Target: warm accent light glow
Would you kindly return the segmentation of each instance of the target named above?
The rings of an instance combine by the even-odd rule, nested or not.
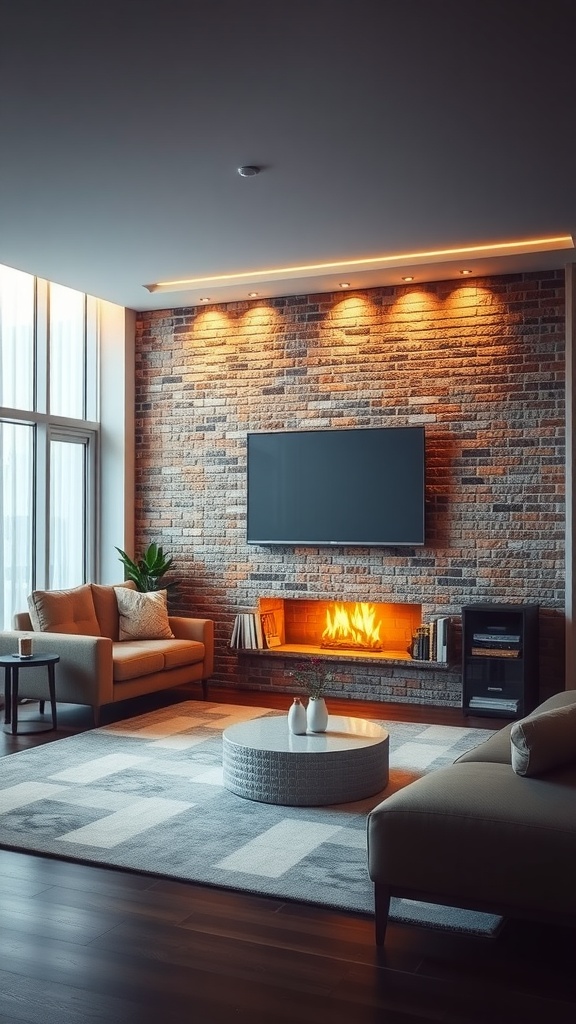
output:
[[[376,609],[374,605],[366,602],[357,602],[350,613],[345,604],[335,604],[327,608],[326,615],[326,627],[322,635],[322,647],[333,648],[376,650],[382,650],[382,644],[380,636],[381,621],[376,619]]]
[[[266,280],[272,276],[308,273],[318,273],[342,268],[383,267],[417,262],[421,263],[432,262],[441,259],[452,259],[467,255],[484,256],[497,255],[561,249],[574,247],[573,238],[569,234],[546,238],[526,239],[418,252],[383,255],[365,258],[273,268],[263,268],[241,272],[160,282],[144,286],[151,292],[163,290],[174,291],[185,289],[210,282],[232,282],[247,279]]]

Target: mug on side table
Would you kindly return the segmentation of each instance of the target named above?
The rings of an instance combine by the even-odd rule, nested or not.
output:
[[[32,643],[32,638],[28,637],[20,637],[18,640],[18,654],[20,658],[30,658],[33,656]]]

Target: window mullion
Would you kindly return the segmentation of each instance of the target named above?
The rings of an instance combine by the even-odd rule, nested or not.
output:
[[[47,422],[44,420],[37,423],[35,433],[35,464],[34,485],[35,489],[34,512],[34,585],[43,588],[48,577],[49,553],[49,503],[50,456],[49,443],[49,428]]]

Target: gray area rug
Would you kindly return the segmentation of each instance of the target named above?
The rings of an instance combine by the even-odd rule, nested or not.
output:
[[[222,731],[235,722],[280,712],[242,706],[188,701],[148,714],[0,758],[0,847],[72,860],[368,914],[373,913],[373,896],[366,863],[366,817],[369,810],[391,793],[418,776],[448,764],[489,736],[488,730],[382,721],[390,734],[390,783],[383,793],[363,801],[336,806],[295,808],[251,802],[229,792],[222,786]],[[499,917],[405,900],[392,900],[391,919],[486,935],[495,934],[501,922]]]

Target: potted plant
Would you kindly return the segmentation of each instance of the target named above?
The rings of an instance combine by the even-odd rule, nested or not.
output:
[[[124,566],[126,578],[134,582],[138,590],[142,592],[150,592],[172,588],[177,585],[177,581],[164,582],[164,576],[172,567],[174,563],[173,557],[165,555],[162,547],[155,543],[151,543],[144,552],[143,556],[136,561],[132,560],[124,551],[117,547],[116,549]]]
[[[314,657],[297,664],[291,675],[308,696],[309,700],[306,711],[308,729],[312,732],[326,732],[328,721],[328,714],[325,700],[323,695],[326,687],[334,680],[334,673],[328,668],[324,659]]]

